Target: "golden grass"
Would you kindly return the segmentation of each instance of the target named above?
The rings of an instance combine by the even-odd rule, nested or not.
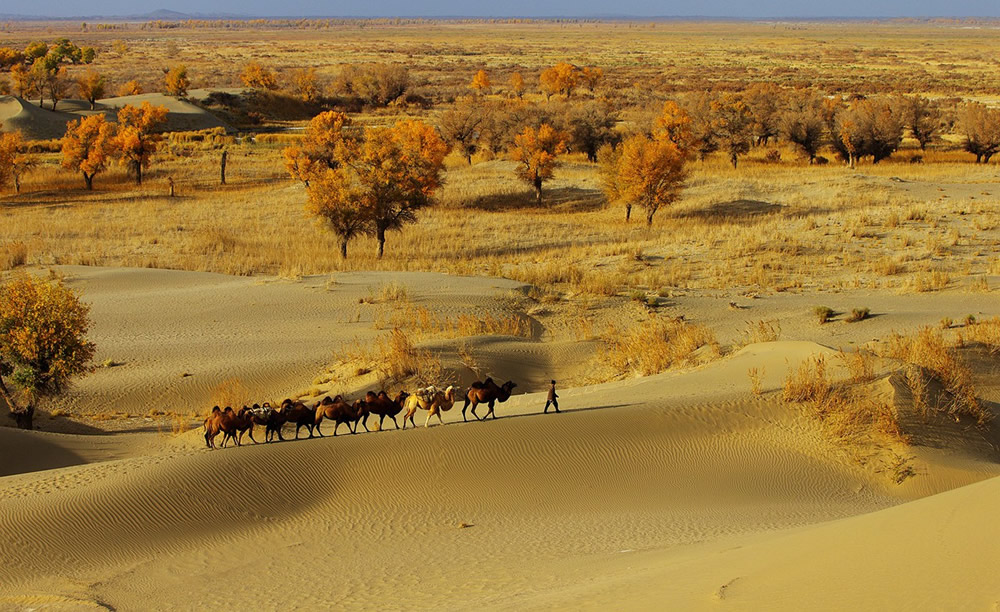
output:
[[[12,270],[27,263],[28,253],[27,246],[21,241],[4,242],[0,247],[0,271]]]
[[[399,329],[413,332],[421,336],[470,337],[489,335],[513,336],[525,338],[533,338],[531,322],[519,314],[499,315],[483,313],[477,315],[463,314],[452,317],[436,313],[426,307],[406,303],[387,312],[381,312],[376,315],[374,325],[376,329]]]
[[[211,392],[211,401],[214,406],[218,406],[223,409],[230,407],[237,410],[244,405],[251,403],[250,396],[250,392],[241,380],[237,378],[229,378],[218,384]]]
[[[694,364],[700,361],[706,361],[719,356],[720,348],[712,330],[706,326],[688,323],[680,319],[673,319],[651,316],[640,324],[624,329],[611,325],[602,338],[605,346],[602,356],[604,362],[617,375],[651,375],[675,367]]]
[[[426,349],[420,349],[415,346],[409,336],[402,329],[394,329],[380,336],[367,345],[356,342],[346,343],[335,353],[341,362],[353,364],[356,368],[356,373],[373,371],[379,375],[380,383],[384,389],[390,383],[400,383],[406,381],[411,381],[420,386],[433,385],[442,385],[448,378],[439,358]]]
[[[993,416],[983,403],[979,400],[973,383],[971,370],[961,359],[956,349],[946,341],[941,331],[926,326],[915,335],[905,336],[894,334],[881,342],[878,350],[882,356],[893,358],[921,368],[943,385],[949,396],[949,401],[935,408],[957,418],[964,415],[971,417],[980,425],[987,423]]]

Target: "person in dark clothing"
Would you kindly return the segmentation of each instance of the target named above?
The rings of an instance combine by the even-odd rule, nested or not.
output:
[[[556,381],[552,379],[550,388],[548,391],[547,399],[544,410],[544,413],[547,413],[550,405],[554,406],[556,414],[560,412],[557,400],[558,396],[555,389]]]

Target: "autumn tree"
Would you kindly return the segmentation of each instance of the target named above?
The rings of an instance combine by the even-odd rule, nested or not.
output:
[[[571,64],[563,62],[543,71],[540,75],[540,84],[542,91],[548,99],[555,94],[564,94],[568,100],[573,91],[579,83],[580,75],[579,70]]]
[[[591,162],[597,162],[597,152],[603,144],[614,143],[617,139],[617,135],[614,129],[618,119],[615,113],[605,104],[591,101],[583,104],[573,105],[568,108],[564,118],[564,125],[569,137],[567,144],[573,151],[584,153]]]
[[[1000,151],[1000,110],[988,107],[978,102],[969,102],[960,107],[958,114],[958,125],[965,137],[962,143],[964,150],[976,156],[976,163],[989,163],[990,159]]]
[[[820,147],[822,145],[825,126],[822,114],[822,99],[812,92],[799,92],[789,96],[787,109],[780,115],[779,126],[781,135],[787,140],[797,146],[808,158],[810,164],[814,163]]]
[[[629,219],[632,206],[637,205],[644,208],[647,224],[651,226],[654,214],[662,207],[673,203],[677,198],[687,174],[685,168],[686,155],[672,142],[666,139],[651,138],[641,134],[636,134],[622,142],[620,155],[614,160],[613,181],[605,184],[605,192],[624,202],[626,206],[626,220]]]
[[[273,72],[258,62],[254,61],[247,64],[244,68],[241,74],[241,79],[245,86],[253,89],[274,90],[278,88],[277,84],[277,80]]]
[[[404,65],[379,63],[366,65],[344,65],[334,87],[343,94],[353,95],[370,104],[377,106],[385,106],[404,96],[409,85],[409,74]]]
[[[476,93],[485,95],[490,93],[491,87],[492,85],[488,75],[485,70],[480,69],[474,76],[469,85],[470,88],[476,91]]]
[[[779,87],[772,83],[755,83],[744,91],[742,97],[749,109],[752,119],[752,139],[755,146],[765,145],[771,140],[778,136],[780,129],[779,123],[783,93]]]
[[[486,117],[486,112],[481,102],[465,98],[457,101],[454,107],[441,114],[439,121],[439,130],[445,142],[464,156],[471,166],[472,156],[478,149],[482,126]]]
[[[21,51],[8,47],[0,47],[0,69],[4,70],[8,70],[19,64],[24,64],[26,55]]]
[[[101,114],[82,118],[68,124],[66,133],[61,140],[62,150],[62,166],[67,169],[82,173],[87,190],[93,190],[93,178],[107,168],[116,151],[116,133],[115,126],[105,120],[105,116]]]
[[[10,72],[11,76],[13,89],[17,92],[20,97],[25,98],[29,96],[33,93],[35,87],[34,82],[34,75],[30,68],[22,64],[17,64],[12,67]]]
[[[510,76],[509,83],[510,90],[513,95],[519,99],[522,99],[525,89],[525,84],[523,76],[519,72],[515,72]]]
[[[748,152],[752,143],[754,119],[749,107],[739,96],[732,94],[725,94],[711,103],[711,107],[713,115],[712,127],[721,144],[722,149],[728,154],[731,163],[736,169],[739,156]]]
[[[448,152],[448,147],[433,128],[418,120],[399,121],[394,127],[369,129],[360,148],[361,165],[354,163],[354,168],[369,194],[365,200],[372,222],[370,232],[377,238],[379,259],[383,255],[386,230],[401,230],[404,224],[416,222],[416,212],[430,204],[434,193],[442,185],[443,161]]]
[[[323,219],[337,234],[341,241],[341,255],[346,256],[347,241],[359,233],[374,235],[378,245],[377,256],[382,258],[387,231],[402,229],[405,224],[415,222],[417,212],[431,203],[433,195],[442,183],[443,160],[448,151],[447,145],[432,127],[416,120],[399,121],[394,127],[366,128],[362,138],[344,142],[338,147],[334,167],[318,170],[309,186],[309,212]]]
[[[30,78],[31,90],[28,95],[38,96],[39,106],[43,108],[44,96],[49,79],[49,75],[53,70],[46,61],[44,57],[34,60],[30,69],[31,76]]]
[[[144,93],[142,86],[137,80],[130,80],[119,87],[118,92],[118,96],[128,96],[139,95]]]
[[[89,102],[92,110],[94,110],[96,105],[96,101],[105,95],[106,83],[105,77],[94,70],[90,69],[83,75],[76,80],[76,83],[81,97]]]
[[[190,80],[188,76],[186,66],[182,64],[178,64],[166,72],[165,77],[166,94],[174,96],[181,97],[185,96],[190,85]]]
[[[333,170],[326,169],[317,175],[307,189],[308,201],[306,207],[308,213],[322,220],[327,227],[338,237],[341,257],[346,260],[348,254],[348,244],[354,238],[367,232],[371,225],[368,209],[360,205],[366,194],[363,186],[357,179],[351,166],[343,166]]]
[[[941,112],[939,107],[932,101],[922,96],[907,96],[898,102],[905,125],[909,130],[914,139],[918,141],[921,150],[925,150],[927,145],[934,140],[941,126]]]
[[[309,67],[310,68],[296,69],[291,71],[290,76],[290,90],[305,102],[311,102],[316,100],[320,95],[320,87],[315,68]]]
[[[603,80],[604,76],[604,70],[598,67],[585,67],[579,70],[579,78],[581,82],[585,83],[587,87],[592,93],[596,92],[599,85]]]
[[[27,153],[25,145],[20,131],[0,133],[0,189],[13,184],[16,193],[20,193],[20,180],[24,173],[36,165],[35,157]]]
[[[696,139],[693,129],[694,122],[690,115],[679,105],[672,100],[668,100],[664,104],[659,115],[656,119],[652,134],[655,139],[672,142],[685,157],[689,157],[694,152],[696,145]]]
[[[66,388],[73,377],[85,372],[94,354],[94,345],[85,338],[89,327],[89,308],[75,292],[58,282],[49,282],[21,273],[0,285],[0,396],[4,399],[19,427],[31,430],[35,402],[44,397],[59,394]],[[27,401],[23,408],[15,390]]]
[[[902,140],[904,125],[902,114],[898,108],[894,108],[887,99],[865,99],[861,98],[852,102],[848,108],[837,115],[837,125],[833,145],[852,168],[858,158],[870,156],[876,164],[897,150]]]
[[[149,166],[153,154],[158,150],[161,137],[159,130],[165,122],[168,109],[163,106],[153,106],[146,100],[139,108],[128,104],[117,113],[119,125],[115,143],[120,160],[129,168],[137,184],[141,185],[143,169]]]
[[[34,41],[27,45],[24,51],[25,59],[26,63],[32,63],[37,59],[45,57],[49,53],[49,48],[46,43],[39,41]]]
[[[340,163],[341,153],[338,149],[353,136],[346,130],[351,124],[349,117],[343,113],[335,111],[328,111],[318,115],[312,119],[307,127],[301,145],[287,147],[283,152],[286,168],[292,177],[301,181],[308,186],[311,179],[322,169],[336,169]]]
[[[65,67],[58,67],[48,71],[45,80],[45,86],[52,104],[52,110],[55,111],[59,100],[65,99],[68,95],[71,83],[67,77],[67,72]]]
[[[691,144],[691,151],[697,154],[698,158],[703,161],[712,153],[719,149],[719,142],[715,130],[711,96],[706,91],[689,97],[684,100],[684,110],[690,118]]]
[[[557,156],[566,152],[566,135],[558,131],[549,124],[543,124],[537,129],[528,127],[514,138],[514,146],[509,154],[510,159],[518,163],[516,173],[519,178],[533,186],[535,190],[537,204],[542,205],[542,190],[543,182],[551,178],[558,163]]]

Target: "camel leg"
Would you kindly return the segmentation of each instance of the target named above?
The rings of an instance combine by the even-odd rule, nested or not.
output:
[[[441,425],[443,425],[443,418],[442,418],[440,410],[439,410],[435,412],[435,413],[438,418]]]
[[[338,421],[335,421],[335,427],[333,435],[335,438],[337,435],[337,431],[339,427],[340,423],[339,419]],[[319,427],[317,424],[317,429],[318,431]]]
[[[379,424],[379,431],[381,431],[383,430],[383,426],[385,415],[381,415],[380,417]]]
[[[251,440],[255,445],[258,444],[253,435],[254,425],[252,422],[251,425],[249,429],[249,436]]]
[[[477,421],[482,419],[477,415],[476,411],[477,403],[473,402],[471,409],[471,414]]]
[[[320,424],[321,426],[321,420],[320,420],[316,422],[315,429],[317,433],[318,433],[320,437],[324,437],[321,431]]]
[[[426,417],[425,424],[425,428],[429,427],[429,423],[431,416],[432,412],[428,412],[427,419]]]
[[[391,416],[393,423],[394,421],[395,429],[400,429],[400,428],[397,421],[395,416],[393,416],[392,418]],[[404,423],[405,425],[405,420]]]

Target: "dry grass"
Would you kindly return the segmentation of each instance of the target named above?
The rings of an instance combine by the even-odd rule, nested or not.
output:
[[[899,461],[900,455],[891,447],[908,444],[909,440],[902,429],[897,411],[890,401],[882,398],[863,385],[836,385],[827,375],[825,357],[815,356],[803,361],[796,370],[790,371],[786,378],[782,395],[784,401],[797,404],[811,417],[817,420],[824,434],[859,463],[874,465],[876,471],[889,471],[897,484],[913,473],[907,460]],[[842,352],[842,358],[853,359]],[[860,379],[852,374],[852,380]]]
[[[879,351],[882,356],[893,358],[920,368],[942,384],[948,396],[948,401],[935,408],[955,417],[968,416],[976,420],[979,425],[987,423],[993,416],[978,398],[973,382],[971,369],[961,360],[956,349],[947,343],[942,333],[926,326],[913,336],[904,336],[895,334],[882,341]]]
[[[211,400],[212,404],[221,408],[230,407],[238,409],[245,404],[251,403],[250,393],[248,389],[240,379],[236,378],[230,378],[222,382],[213,389],[211,395]]]
[[[640,324],[626,329],[611,327],[603,337],[604,345],[603,360],[616,375],[649,375],[665,371],[673,367],[692,364],[719,356],[719,345],[711,329],[701,325],[691,324],[679,319],[670,319],[652,316]]]
[[[411,381],[420,386],[425,386],[430,384],[439,385],[446,382],[448,378],[439,359],[429,351],[417,348],[403,330],[395,329],[378,337],[369,346],[355,341],[347,343],[335,353],[341,361],[356,366],[356,371],[377,372],[383,388],[388,384]]]
[[[739,346],[746,346],[751,344],[760,343],[773,342],[778,340],[780,336],[781,330],[779,322],[775,320],[760,320],[747,323]]]
[[[489,335],[513,336],[525,338],[532,338],[532,328],[529,320],[519,314],[499,315],[484,313],[478,315],[462,314],[452,317],[441,315],[425,307],[406,304],[388,311],[376,314],[374,325],[376,329],[399,329],[413,332],[422,337],[433,336],[452,337],[471,337]]]
[[[12,270],[27,263],[28,255],[28,249],[24,242],[18,240],[3,243],[0,247],[0,271]]]

